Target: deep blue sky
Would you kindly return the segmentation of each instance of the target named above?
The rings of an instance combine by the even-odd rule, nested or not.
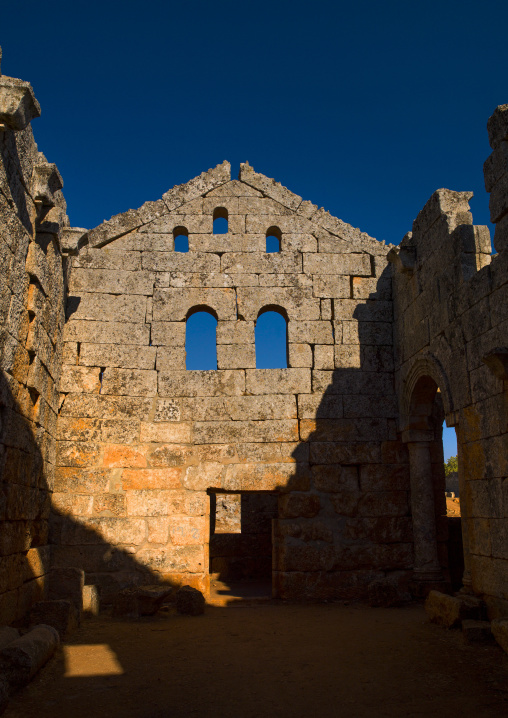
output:
[[[429,196],[438,187],[475,191],[472,207],[476,224],[488,224],[488,198],[483,185],[482,165],[489,152],[485,123],[496,106],[508,101],[506,35],[508,8],[507,0],[442,0],[377,2],[370,0],[351,2],[279,0],[253,2],[226,0],[184,2],[115,0],[55,0],[46,7],[32,0],[2,6],[0,29],[4,74],[30,81],[42,106],[42,117],[32,124],[40,148],[62,171],[71,224],[91,228],[116,213],[134,208],[228,158],[237,176],[239,162],[248,160],[253,167],[378,239],[398,243]]]
[[[255,168],[377,238],[398,243],[431,193],[438,187],[475,191],[473,206],[476,223],[488,223],[488,199],[483,187],[482,165],[489,152],[485,123],[497,104],[508,101],[506,38],[508,7],[506,0],[417,2],[359,0],[355,3],[289,0],[251,2],[227,0],[185,2],[113,0],[56,0],[46,7],[32,0],[4,4],[0,22],[0,42],[4,49],[3,73],[31,81],[44,114],[32,124],[40,147],[62,172],[72,225],[90,228],[116,213],[135,207],[228,158],[236,176],[240,162],[248,160]]]

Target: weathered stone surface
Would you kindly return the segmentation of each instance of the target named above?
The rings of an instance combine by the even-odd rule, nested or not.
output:
[[[157,392],[157,373],[153,371],[129,369],[112,368],[108,368],[104,371],[102,383],[101,393],[105,395],[109,394],[133,396],[154,396]]]
[[[198,396],[241,395],[245,390],[245,372],[240,370],[217,371],[159,372],[158,381],[158,389],[159,395],[168,397],[183,396]]]
[[[186,615],[192,615],[194,616],[204,614],[205,600],[201,592],[190,586],[182,586],[176,593],[176,608],[179,613]]]
[[[30,680],[51,657],[59,643],[59,635],[55,628],[47,625],[38,625],[23,636],[10,644],[0,651],[0,664],[11,689],[19,688],[27,684]]]
[[[266,369],[246,370],[246,389],[249,393],[258,395],[267,394],[274,394],[278,393],[285,394],[310,393],[311,389],[311,383],[310,370],[306,369],[297,368],[295,369],[284,369],[274,370]]]
[[[450,596],[434,590],[429,593],[425,603],[425,610],[431,622],[451,628],[460,626],[464,619],[480,620],[482,611],[482,600],[471,596]]]
[[[155,362],[157,350],[155,346],[145,346],[145,347],[114,344],[93,344],[81,343],[79,354],[79,365],[99,367],[103,366],[149,370],[155,368]]]
[[[100,611],[100,596],[96,585],[84,585],[82,594],[83,612],[85,616],[98,616]]]
[[[76,268],[72,273],[69,287],[70,293],[84,293],[89,292],[132,295],[140,295],[151,296],[153,291],[153,275],[147,271],[137,271],[133,272],[121,270],[93,269]]]
[[[236,320],[236,309],[235,292],[231,289],[195,289],[169,288],[167,289],[155,289],[153,299],[153,320],[158,321],[181,321],[185,320],[190,310],[196,307],[205,305],[211,308],[221,320]]]

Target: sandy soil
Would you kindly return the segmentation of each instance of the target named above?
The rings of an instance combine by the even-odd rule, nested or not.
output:
[[[508,714],[508,658],[499,647],[467,647],[460,631],[451,631],[429,624],[421,606],[393,609],[375,609],[351,604],[299,605],[274,603],[260,606],[207,607],[204,617],[185,617],[170,613],[133,622],[102,618],[87,620],[25,691],[12,699],[5,718],[117,718],[181,718],[189,716],[201,718],[339,718],[441,716],[467,718],[500,717]]]

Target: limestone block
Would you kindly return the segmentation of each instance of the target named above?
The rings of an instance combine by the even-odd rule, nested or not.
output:
[[[317,254],[304,254],[303,267],[304,272],[314,275],[344,275],[371,276],[372,272],[370,255],[365,253],[351,253],[345,254],[325,253],[321,252]]]
[[[265,235],[261,234],[234,234],[230,216],[229,231],[227,234],[191,234],[189,237],[189,250],[193,252],[212,252],[216,253],[233,252],[264,252],[266,243]]]
[[[181,614],[194,616],[204,614],[205,600],[203,594],[198,590],[188,585],[181,587],[176,594],[176,606],[177,612]]]
[[[254,344],[255,339],[254,334],[254,321],[223,321],[219,320],[217,327],[216,340],[218,345],[241,345]]]
[[[113,322],[78,320],[71,319],[65,326],[64,335],[64,341],[74,341],[97,344],[144,345],[148,346],[150,337],[150,326],[142,323]]]
[[[168,534],[169,530],[168,519],[164,517],[156,517],[147,519],[148,535],[148,543],[164,544],[164,545],[168,543]]]
[[[227,444],[239,441],[264,442],[277,441],[285,441],[289,442],[298,440],[298,422],[294,420],[279,420],[239,421],[212,421],[194,422],[194,443],[199,444],[206,443],[210,444],[223,443]]]
[[[100,420],[96,419],[69,417],[61,416],[58,421],[58,429],[57,438],[63,440],[74,441],[92,441],[100,439],[101,434],[100,425]]]
[[[490,216],[491,222],[496,223],[508,212],[508,174],[504,174],[496,183],[492,189],[490,195],[489,204]]]
[[[367,321],[359,321],[354,320],[350,321],[344,321],[340,323],[335,323],[335,330],[337,335],[339,326],[342,330],[342,340],[344,344],[379,345],[383,345],[388,346],[393,344],[393,326],[387,322]]]
[[[180,227],[184,228],[189,233],[211,233],[213,228],[212,217],[209,215],[194,212],[190,214],[183,214],[184,207],[180,207],[178,213],[170,213],[158,218],[139,230],[141,234],[145,232],[149,233],[174,234],[176,230]]]
[[[162,371],[185,370],[186,366],[186,351],[184,346],[158,346],[157,353],[156,367],[157,371]],[[167,323],[159,323],[160,326]]]
[[[166,467],[168,468],[132,469],[123,469],[121,482],[123,491],[136,490],[153,490],[162,489],[166,490],[171,489],[180,489],[182,485],[182,469],[179,467]]]
[[[83,611],[85,615],[94,616],[98,616],[100,611],[100,602],[98,588],[94,585],[85,585],[83,588],[82,598],[83,604]]]
[[[71,272],[69,287],[70,293],[90,292],[133,295],[152,295],[153,287],[153,275],[147,271],[136,271],[132,272],[116,269],[92,269],[76,268]]]
[[[232,180],[214,189],[207,193],[207,197],[262,197],[262,193],[238,180]]]
[[[46,296],[51,296],[53,292],[53,279],[50,267],[46,255],[40,246],[36,242],[31,242],[29,246],[26,261],[26,272],[38,280]]]
[[[504,104],[505,105],[499,105],[489,119],[487,125],[490,146],[495,149],[499,146],[501,142],[508,140],[508,105]]]
[[[285,215],[289,216],[292,214],[291,210],[278,202],[267,197],[249,197],[242,197],[238,199],[237,211],[239,214],[274,215]]]
[[[314,345],[314,368],[316,369],[331,370],[335,368],[334,359],[334,347],[331,345]]]
[[[73,268],[104,269],[112,269],[128,271],[136,271],[141,270],[141,255],[139,251],[123,251],[116,242],[123,242],[123,239],[118,239],[114,244],[104,248],[96,249],[85,247],[73,258],[72,263]]]
[[[181,466],[191,460],[194,456],[196,452],[189,445],[163,445],[155,447],[147,446],[148,454],[148,465],[154,467],[172,467]]]
[[[151,323],[151,338],[152,344],[159,346],[180,347],[185,347],[186,326],[185,322],[156,321]]]
[[[288,322],[288,342],[293,343],[324,344],[333,344],[334,340],[333,338],[332,323],[327,321],[294,321],[292,320]]]
[[[100,367],[105,366],[123,368],[145,369],[146,370],[154,369],[157,349],[155,347],[146,346],[142,347],[134,345],[130,345],[122,346],[118,344],[89,344],[84,342],[80,344],[79,361],[79,365]]]
[[[91,442],[70,442],[58,441],[57,458],[58,466],[63,466],[84,467],[92,465],[98,458],[100,449],[99,444]]]
[[[307,464],[299,463],[265,463],[259,464],[245,463],[243,464],[228,464],[225,469],[222,489],[229,491],[268,491],[272,490],[287,491],[308,491],[310,487],[310,472]]]
[[[352,298],[357,299],[364,299],[391,300],[392,296],[391,288],[392,278],[358,277],[351,277]]]
[[[381,461],[381,448],[379,442],[353,442],[346,443],[310,442],[310,460],[312,464],[379,464]]]
[[[192,396],[199,396],[242,395],[245,390],[245,372],[241,370],[218,370],[216,371],[185,371],[159,372],[159,395],[165,397]]]
[[[155,289],[153,299],[153,320],[158,321],[181,321],[185,320],[190,310],[195,307],[208,306],[223,320],[236,320],[236,299],[234,290],[229,288],[211,289],[206,288],[198,289],[168,288],[166,289]]]
[[[152,400],[139,397],[122,397],[95,395],[69,394],[65,399],[60,411],[60,416],[77,416],[75,417],[128,419],[136,417],[141,419],[148,418],[152,407]]]
[[[283,235],[290,234],[311,234],[314,228],[313,224],[304,217],[291,213],[286,215],[274,214],[247,215],[246,220],[246,228],[248,232],[258,233],[262,233],[266,235],[268,229],[275,226]]]
[[[300,273],[302,270],[302,255],[298,252],[286,252],[262,254],[257,253],[233,252],[223,254],[221,258],[221,264],[220,271],[231,273],[244,273],[248,274],[275,273]]]
[[[370,441],[386,439],[388,434],[387,423],[386,419],[355,419],[355,420],[339,418],[335,419],[321,418],[315,419],[300,419],[300,438],[306,441],[310,439],[314,441],[331,441],[366,440]]]
[[[351,298],[351,278],[348,276],[335,276],[332,274],[313,275],[313,292],[315,297],[330,298]]]
[[[393,317],[392,303],[387,301],[374,300],[370,300],[360,303],[356,300],[352,299],[345,299],[335,303],[335,319],[349,321],[356,319],[362,322],[391,322]]]
[[[372,491],[374,492],[364,494],[360,501],[358,510],[359,516],[366,517],[401,516],[405,516],[409,514],[408,497],[408,491]]]
[[[335,367],[339,369],[344,368],[360,368],[362,365],[361,361],[360,346],[359,344],[343,344],[334,346],[334,353]]]
[[[301,368],[288,369],[266,369],[246,370],[246,391],[252,394],[286,394],[311,393],[311,378],[309,369]]]
[[[213,190],[221,185],[230,182],[230,175],[231,167],[229,162],[225,161],[222,163],[184,184],[176,186],[166,192],[163,196],[163,200],[170,211],[193,199]]]
[[[508,654],[508,619],[504,618],[500,619],[494,619],[491,623],[491,630],[493,636],[497,642],[503,649]]]
[[[293,492],[289,494],[281,495],[279,502],[279,516],[284,519],[291,518],[313,518],[320,512],[321,504],[319,496],[315,494]]]
[[[259,286],[266,287],[275,287],[279,288],[284,287],[312,287],[312,276],[300,273],[286,273],[288,274],[274,272],[274,273],[259,274]],[[243,286],[257,286],[252,283],[248,284],[244,284]],[[235,275],[235,277],[241,276],[243,275]]]
[[[282,442],[272,443],[250,443],[240,443],[235,445],[238,461],[255,462],[296,463],[307,464],[309,459],[308,444],[303,444],[300,442],[294,442],[286,443]]]
[[[206,491],[211,488],[221,488],[222,484],[222,474],[224,470],[224,465],[220,462],[203,462],[198,465],[188,466],[182,480],[182,485],[187,489],[197,491]]]
[[[184,253],[176,252],[154,252],[144,251],[142,254],[142,265],[144,270],[150,270],[160,272],[188,272],[211,273],[220,272],[220,258],[216,255],[211,253],[191,252]]]
[[[300,419],[313,419],[317,418],[324,419],[343,418],[343,396],[318,394],[298,394],[298,415]]]
[[[393,395],[393,380],[391,374],[387,373],[366,372],[355,369],[343,369],[340,371],[330,372],[319,370],[313,370],[312,375],[312,386],[314,392],[327,392],[328,394],[369,395],[379,396],[380,395]]]
[[[139,295],[116,295],[84,292],[79,296],[69,296],[67,302],[67,315],[80,320],[88,319],[93,321],[98,318],[105,321],[126,322],[145,322],[147,301],[145,296]]]
[[[303,321],[320,320],[320,301],[313,297],[311,288],[292,287],[272,288],[240,287],[237,292],[238,313],[247,320],[256,320],[261,309],[268,306],[278,306],[285,310],[290,320]]]
[[[140,211],[129,210],[121,214],[116,215],[89,231],[88,236],[90,247],[100,247],[130,231],[137,229],[144,223]]]
[[[208,536],[208,526],[207,517],[203,516],[187,517],[183,516],[169,517],[169,534],[171,543],[176,546],[180,546],[193,545],[206,543]]]
[[[146,459],[147,450],[144,446],[136,448],[128,446],[113,444],[105,444],[103,451],[103,466],[110,468],[143,468],[147,466],[147,457]]]
[[[94,252],[113,255],[112,259],[94,259],[94,261],[113,261],[120,260],[121,255],[133,255],[132,261],[139,256],[139,260],[141,259],[138,253],[142,251],[167,252],[174,252],[174,239],[172,233],[157,233],[149,232],[145,227],[138,231],[134,231],[124,235],[116,240],[106,247],[99,250],[88,250]],[[126,269],[131,269],[131,267],[123,267]],[[130,261],[129,257],[126,261]]]
[[[56,629],[47,625],[39,625],[0,651],[0,664],[11,689],[19,688],[27,684],[31,679],[50,658],[59,643],[59,635]]]
[[[60,391],[77,393],[81,392],[86,393],[99,393],[101,384],[99,375],[100,371],[100,367],[86,367],[65,365],[62,370],[60,382]]]
[[[448,628],[459,627],[464,619],[481,619],[482,601],[476,597],[463,595],[464,596],[451,596],[432,589],[429,594],[425,602],[425,610],[431,622],[448,627]]]
[[[192,427],[191,423],[160,422],[156,423],[146,422],[141,422],[141,426],[140,441],[144,443],[152,442],[165,443],[191,443]]]
[[[0,125],[7,129],[17,132],[24,130],[29,123],[35,118],[40,116],[40,107],[34,95],[31,85],[27,82],[18,79],[5,76],[0,76]]]
[[[317,252],[317,248],[318,246],[317,241],[314,235],[310,233],[285,233],[282,235],[281,248],[282,252]]]
[[[132,396],[155,396],[157,392],[157,371],[114,368],[107,368],[104,372],[103,377],[101,393],[105,395],[110,394]]]
[[[359,417],[377,417],[396,418],[398,413],[397,399],[394,395],[377,397],[373,396],[351,396],[343,396],[344,416],[348,418]]]
[[[360,346],[360,355],[361,359],[360,364],[363,370],[369,372],[393,372],[394,368],[394,352],[391,346],[384,347],[382,346]]]
[[[297,344],[292,343],[288,345],[289,353],[289,367],[306,367],[311,368],[313,365],[313,357],[312,350],[310,345],[301,343]]]
[[[105,494],[96,494],[93,498],[93,513],[97,516],[114,516],[118,517],[122,516],[126,516],[126,504],[125,495],[118,493],[109,493]]]
[[[321,315],[321,320],[330,320],[333,318],[333,314],[332,299],[320,299]]]
[[[226,344],[217,346],[217,363],[218,369],[247,369],[256,367],[256,361],[255,346],[252,344],[245,345],[241,344]]]
[[[88,494],[96,492],[105,492],[109,486],[110,474],[106,469],[94,468],[96,469],[58,466],[55,471],[55,475],[54,492],[67,492],[73,494]]]
[[[153,571],[157,571],[163,575],[175,572],[201,573],[204,571],[205,559],[203,546],[169,546],[164,548],[148,549],[141,549],[136,554],[136,560]]]
[[[162,421],[180,421],[181,414],[180,409],[180,403],[172,399],[157,399],[154,420],[155,422]]]

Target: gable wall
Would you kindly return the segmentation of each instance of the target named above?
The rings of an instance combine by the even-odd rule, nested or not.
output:
[[[58,464],[53,500],[58,512],[71,512],[78,522],[70,524],[60,517],[60,546],[55,551],[57,565],[82,561],[90,581],[106,587],[139,579],[142,566],[167,580],[208,588],[209,490],[280,492],[279,515],[273,526],[275,589],[279,596],[352,596],[364,593],[369,582],[387,572],[410,569],[412,560],[406,453],[396,434],[397,409],[393,381],[391,281],[385,246],[339,222],[349,235],[343,240],[310,218],[319,210],[243,165],[244,182],[222,177],[219,185],[170,211],[158,208],[158,216],[100,247],[84,247],[72,263],[61,388],[65,396],[60,413]],[[255,369],[254,326],[260,310],[272,304],[283,309],[288,316],[289,369]],[[185,319],[193,307],[205,304],[217,314],[218,371],[185,371]],[[113,541],[124,558],[114,568],[94,559],[96,543]],[[216,206],[229,210],[229,234],[212,235],[212,216]],[[282,232],[281,253],[265,254],[265,231],[275,224]],[[190,253],[173,252],[173,229],[179,225],[188,228]],[[106,233],[119,233],[114,221],[90,233],[90,244],[105,242]],[[279,194],[280,202],[263,194],[263,182],[273,183],[266,190]]]

